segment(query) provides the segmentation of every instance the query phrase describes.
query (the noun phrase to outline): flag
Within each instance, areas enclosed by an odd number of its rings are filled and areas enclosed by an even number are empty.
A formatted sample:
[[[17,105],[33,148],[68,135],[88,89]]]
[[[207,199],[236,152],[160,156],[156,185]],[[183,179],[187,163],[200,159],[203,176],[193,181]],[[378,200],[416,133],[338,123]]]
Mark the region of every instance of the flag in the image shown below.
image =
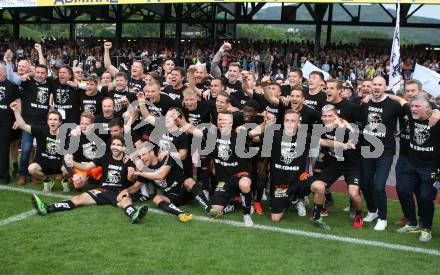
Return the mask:
[[[416,64],[413,76],[412,78],[415,79],[419,80],[422,84],[422,89],[429,94],[434,97],[440,96],[440,74],[426,67]]]
[[[398,1],[396,15],[396,23],[391,53],[390,67],[389,84],[389,89],[395,93],[399,90],[400,86],[401,73],[400,46],[400,1]]]
[[[301,70],[303,70],[302,71],[304,78],[308,79],[311,72],[313,71],[317,71],[322,72],[324,76],[324,80],[328,80],[330,78],[330,74],[320,69],[308,61],[306,61],[306,62]]]

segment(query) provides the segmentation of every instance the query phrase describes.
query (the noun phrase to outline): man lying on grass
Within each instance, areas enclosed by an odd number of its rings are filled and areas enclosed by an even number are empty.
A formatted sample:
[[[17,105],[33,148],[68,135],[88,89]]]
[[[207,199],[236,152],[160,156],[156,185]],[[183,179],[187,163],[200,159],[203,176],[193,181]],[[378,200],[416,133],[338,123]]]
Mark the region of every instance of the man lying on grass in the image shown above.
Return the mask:
[[[142,184],[153,183],[153,185],[163,193],[155,195],[152,202],[160,209],[177,217],[179,221],[184,222],[192,220],[193,215],[183,211],[178,206],[185,204],[194,198],[207,212],[210,205],[208,200],[204,195],[198,184],[191,178],[185,179],[183,169],[176,162],[170,154],[162,159],[159,158],[154,150],[153,145],[145,142],[138,150],[139,159],[135,160],[138,171],[134,172],[137,178],[136,183],[120,193],[127,195],[137,192],[141,188]]]
[[[72,164],[76,168],[85,171],[95,168],[99,166],[103,167],[103,174],[101,178],[101,187],[94,189],[83,193],[63,202],[47,205],[34,193],[32,197],[32,202],[39,215],[45,215],[52,212],[70,210],[80,206],[96,205],[104,205],[109,204],[124,209],[125,214],[130,218],[133,224],[138,223],[146,214],[148,210],[147,205],[143,205],[136,209],[133,205],[132,200],[127,192],[122,192],[128,187],[132,185],[134,169],[134,164],[129,160],[125,161],[124,158],[123,148],[125,145],[123,138],[114,136],[111,140],[110,153],[105,154],[102,158],[98,158],[88,163],[78,163],[74,161],[72,155],[66,155],[65,160],[67,165]]]

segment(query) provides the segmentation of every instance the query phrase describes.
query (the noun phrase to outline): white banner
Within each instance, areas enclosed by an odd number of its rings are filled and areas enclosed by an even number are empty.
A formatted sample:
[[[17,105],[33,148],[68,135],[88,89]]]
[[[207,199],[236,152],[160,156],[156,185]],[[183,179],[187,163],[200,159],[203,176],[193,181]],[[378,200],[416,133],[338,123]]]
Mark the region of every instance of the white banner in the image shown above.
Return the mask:
[[[400,86],[401,72],[400,46],[400,0],[398,3],[396,14],[396,23],[391,53],[390,69],[389,82],[389,89],[395,93],[399,90]]]
[[[0,7],[4,8],[11,7],[32,7],[37,6],[37,0],[0,0]]]

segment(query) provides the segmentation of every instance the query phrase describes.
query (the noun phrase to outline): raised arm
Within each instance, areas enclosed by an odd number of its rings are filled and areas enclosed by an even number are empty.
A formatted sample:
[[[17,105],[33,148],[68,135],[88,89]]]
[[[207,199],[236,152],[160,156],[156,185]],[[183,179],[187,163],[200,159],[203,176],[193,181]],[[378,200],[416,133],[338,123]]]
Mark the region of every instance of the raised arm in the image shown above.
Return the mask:
[[[218,78],[221,77],[221,71],[219,65],[222,55],[227,51],[231,49],[231,44],[226,42],[220,47],[219,51],[215,54],[215,55],[211,63],[211,75]]]
[[[21,104],[20,100],[16,100],[10,104],[10,107],[14,114],[16,121],[16,126],[26,132],[31,133],[31,126],[25,122],[21,115]]]
[[[46,59],[44,57],[42,50],[42,46],[40,44],[36,43],[35,43],[34,47],[37,51],[38,52],[39,64],[42,65],[47,65]]]
[[[13,53],[9,48],[4,55],[4,60],[6,63],[6,65],[7,79],[14,84],[19,86],[20,85],[22,81],[20,77],[17,73],[13,71],[13,65],[12,63]]]
[[[119,71],[119,70],[111,64],[110,54],[110,50],[112,47],[112,43],[110,42],[105,42],[104,45],[104,65],[106,69],[112,76],[113,78]]]

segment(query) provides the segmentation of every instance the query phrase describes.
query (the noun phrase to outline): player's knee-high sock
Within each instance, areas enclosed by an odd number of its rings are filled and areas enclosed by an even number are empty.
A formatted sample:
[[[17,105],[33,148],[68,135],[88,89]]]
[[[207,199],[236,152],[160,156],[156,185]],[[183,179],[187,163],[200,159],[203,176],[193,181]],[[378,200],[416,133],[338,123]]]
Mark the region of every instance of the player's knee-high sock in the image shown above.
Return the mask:
[[[54,212],[60,211],[71,210],[75,208],[76,207],[74,203],[70,200],[66,200],[64,201],[52,204],[47,206],[47,210],[49,213]]]
[[[195,184],[194,184],[191,190],[191,193],[196,197],[194,197],[199,204],[203,207],[205,211],[209,212],[210,207],[210,203],[209,201],[201,190],[197,183]]]
[[[136,210],[133,205],[130,205],[124,208],[124,213],[130,218],[131,218],[133,214],[134,214]]]
[[[174,204],[163,201],[162,201],[158,204],[158,208],[166,212],[177,216],[182,213],[185,213],[181,210],[176,206]]]
[[[245,215],[250,214],[251,208],[252,197],[252,193],[251,192],[245,193],[241,192],[240,195],[241,202],[243,209],[243,214]]]

